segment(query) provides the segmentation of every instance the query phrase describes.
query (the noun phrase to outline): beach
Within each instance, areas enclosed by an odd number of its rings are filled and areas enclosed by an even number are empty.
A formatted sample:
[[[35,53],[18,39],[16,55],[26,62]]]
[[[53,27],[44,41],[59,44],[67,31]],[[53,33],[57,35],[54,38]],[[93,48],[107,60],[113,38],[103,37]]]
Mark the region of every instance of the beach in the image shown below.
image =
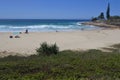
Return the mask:
[[[31,32],[28,34],[24,34],[26,33],[19,34],[20,38],[14,38],[15,34],[14,36],[13,33],[9,32],[0,32],[0,55],[4,56],[4,54],[11,55],[17,55],[15,54],[24,55],[31,55],[36,54],[36,49],[39,48],[41,43],[46,42],[50,44],[54,44],[55,43],[59,46],[60,50],[82,50],[95,49],[99,49],[105,47],[109,47],[111,45],[120,43],[120,38],[119,33],[120,35],[120,30],[118,29],[106,29],[102,30],[90,30],[76,31],[56,32]],[[13,38],[9,38],[10,35],[13,35]]]

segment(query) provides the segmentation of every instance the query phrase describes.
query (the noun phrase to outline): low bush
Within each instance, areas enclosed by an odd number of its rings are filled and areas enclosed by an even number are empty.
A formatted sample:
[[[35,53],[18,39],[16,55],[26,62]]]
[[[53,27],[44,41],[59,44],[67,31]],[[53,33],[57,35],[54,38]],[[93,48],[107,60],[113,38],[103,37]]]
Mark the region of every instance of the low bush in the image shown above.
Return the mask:
[[[45,42],[43,42],[40,46],[40,48],[36,49],[36,51],[39,55],[42,54],[46,55],[57,54],[59,53],[59,47],[55,44],[57,43],[53,44],[50,45]]]

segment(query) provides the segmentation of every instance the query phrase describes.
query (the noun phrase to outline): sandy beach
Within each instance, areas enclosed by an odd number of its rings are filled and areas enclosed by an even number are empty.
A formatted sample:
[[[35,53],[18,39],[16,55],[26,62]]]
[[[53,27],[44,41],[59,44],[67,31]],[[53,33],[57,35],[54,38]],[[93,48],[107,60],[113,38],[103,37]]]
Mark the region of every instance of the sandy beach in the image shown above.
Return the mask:
[[[28,34],[23,34],[25,33],[19,34],[20,38],[9,38],[10,35],[16,36],[9,32],[0,32],[0,49],[1,55],[7,54],[8,55],[15,55],[16,53],[22,55],[27,55],[36,54],[36,53],[35,49],[39,47],[40,45],[40,43],[45,42],[45,41],[51,44],[56,43],[60,48],[60,50],[69,50],[67,49],[74,50],[81,50],[94,49],[98,49],[103,47],[107,47],[114,44],[120,43],[120,30],[118,29],[108,29],[104,30],[99,30],[83,31],[78,31],[62,32],[31,32]]]

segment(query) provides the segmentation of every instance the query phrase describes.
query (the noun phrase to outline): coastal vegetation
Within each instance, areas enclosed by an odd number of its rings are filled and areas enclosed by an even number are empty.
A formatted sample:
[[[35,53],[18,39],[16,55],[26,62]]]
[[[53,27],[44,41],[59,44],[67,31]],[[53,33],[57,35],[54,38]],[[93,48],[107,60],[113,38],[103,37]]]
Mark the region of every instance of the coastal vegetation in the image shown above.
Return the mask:
[[[113,25],[120,26],[120,16],[111,16],[109,20],[106,21],[107,24]]]
[[[98,21],[96,20],[102,21],[100,20],[105,20],[105,17],[103,12],[102,11],[98,17],[94,17],[93,16],[92,21]],[[109,20],[110,18],[110,4],[108,2],[108,5],[106,13],[106,19]]]
[[[111,16],[110,13],[110,3],[108,3],[108,6],[106,12],[106,17],[105,17],[103,12],[102,11],[98,17],[93,17],[91,21],[97,23],[95,22],[99,23],[97,24],[98,26],[100,22],[101,23],[103,24],[100,26],[104,26],[107,27],[111,25],[112,26],[113,25],[117,26],[118,29],[120,25],[120,16]],[[93,23],[92,23],[93,25],[95,24]],[[90,22],[89,24],[91,24]]]
[[[108,8],[107,9],[106,16],[107,20],[106,23],[112,25],[120,26],[120,16],[111,16],[110,13],[110,4],[108,2]]]
[[[106,13],[106,17],[109,21],[110,17],[110,4],[108,3],[107,11]]]
[[[57,43],[49,45],[47,42],[43,42],[40,46],[40,48],[36,49],[36,51],[38,54],[38,55],[42,54],[46,55],[57,54],[59,53],[59,47],[55,44]]]
[[[104,14],[102,11],[101,13],[98,17],[98,19],[100,19],[104,20],[105,19]]]
[[[116,45],[110,47],[112,48],[105,48],[110,51],[106,52],[101,52],[103,51],[92,49],[94,50],[80,51],[73,51],[69,50],[61,51],[56,55],[52,54],[51,56],[43,55],[34,55],[27,57],[9,56],[4,58],[0,58],[0,80],[116,80],[120,79],[120,44]]]

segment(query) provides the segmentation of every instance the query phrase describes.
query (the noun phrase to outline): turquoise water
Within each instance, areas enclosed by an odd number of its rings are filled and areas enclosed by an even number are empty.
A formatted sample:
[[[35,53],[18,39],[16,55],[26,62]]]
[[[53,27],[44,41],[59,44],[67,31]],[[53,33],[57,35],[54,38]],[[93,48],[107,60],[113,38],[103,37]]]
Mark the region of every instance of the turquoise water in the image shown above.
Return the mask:
[[[3,19],[5,20],[0,20],[0,32],[12,32],[25,31],[27,29],[32,32],[39,32],[48,31],[46,32],[53,31],[57,31],[55,30],[60,31],[67,31],[76,30],[80,30],[84,29],[85,30],[89,30],[98,29],[98,27],[92,26],[82,25],[79,23],[88,21],[90,20],[48,20],[32,19]]]

